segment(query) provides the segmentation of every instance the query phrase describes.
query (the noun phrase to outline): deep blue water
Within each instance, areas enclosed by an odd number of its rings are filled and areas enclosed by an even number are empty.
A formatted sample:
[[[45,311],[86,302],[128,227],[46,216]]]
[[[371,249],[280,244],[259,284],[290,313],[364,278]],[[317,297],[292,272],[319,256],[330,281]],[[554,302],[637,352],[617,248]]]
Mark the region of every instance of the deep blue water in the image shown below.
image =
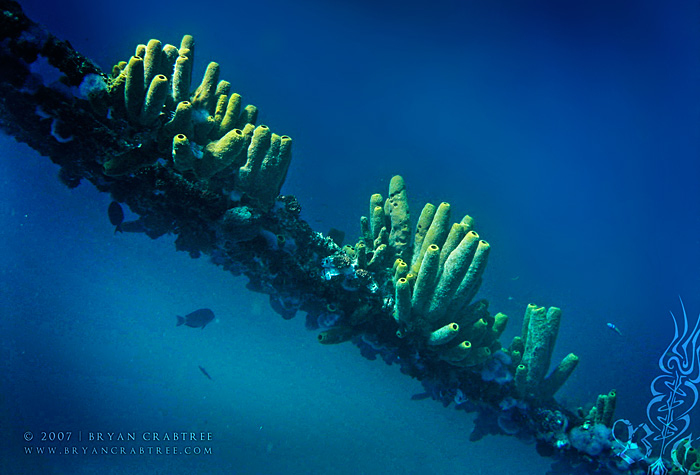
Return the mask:
[[[489,1],[408,3],[335,1],[259,2],[59,2],[55,7],[35,0],[21,2],[29,15],[107,69],[152,37],[176,44],[186,32],[197,38],[196,78],[210,59],[221,63],[222,77],[262,112],[258,121],[294,138],[294,160],[283,191],[299,197],[305,218],[319,232],[334,226],[356,236],[371,193],[385,193],[392,174],[404,175],[415,216],[424,202],[450,201],[457,215],[470,214],[492,249],[481,295],[511,317],[507,336],[518,335],[526,303],[562,306],[564,313],[555,359],[574,351],[582,362],[558,397],[572,407],[593,403],[597,394],[617,388],[619,416],[641,423],[650,397],[649,384],[659,371],[657,361],[674,335],[669,311],[680,313],[679,295],[693,318],[700,314],[700,5],[697,1],[541,2]],[[265,297],[245,291],[245,280],[174,250],[173,239],[114,233],[105,215],[110,199],[86,184],[70,191],[56,180],[57,167],[8,136],[0,136],[0,297],[2,437],[3,473],[419,473],[544,474],[550,462],[513,438],[491,437],[470,444],[471,416],[429,401],[410,401],[421,385],[382,363],[364,360],[351,344],[322,348],[300,318],[285,322],[269,309]],[[44,430],[81,432],[212,432],[212,454],[197,456],[26,456],[23,432]],[[213,308],[218,319],[204,330],[175,327],[175,316],[202,307]],[[694,433],[700,432],[700,411],[692,414]],[[605,323],[614,321],[624,335],[611,333]],[[215,380],[204,379],[197,366],[204,366]]]

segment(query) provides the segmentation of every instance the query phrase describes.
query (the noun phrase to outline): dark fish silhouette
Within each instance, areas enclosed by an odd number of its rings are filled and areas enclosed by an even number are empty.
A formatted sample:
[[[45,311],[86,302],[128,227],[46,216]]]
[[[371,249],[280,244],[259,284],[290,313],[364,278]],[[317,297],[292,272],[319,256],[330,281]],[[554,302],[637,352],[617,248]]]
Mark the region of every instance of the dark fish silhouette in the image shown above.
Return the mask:
[[[345,236],[345,232],[337,229],[335,228],[331,228],[328,232],[328,237],[329,237],[340,247],[342,247]]]
[[[119,231],[124,232],[135,233],[142,232],[140,233],[147,232],[143,222],[143,218],[138,218],[137,220],[129,221],[125,221],[119,226]]]
[[[203,366],[198,366],[200,370],[209,380],[213,380],[213,379],[208,373],[205,368],[201,367]]]
[[[431,397],[431,394],[427,392],[425,392],[421,393],[415,394],[411,396],[411,400],[423,400],[427,399]]]
[[[116,201],[112,201],[108,208],[108,213],[109,219],[111,224],[115,226],[115,232],[122,232],[121,225],[124,220],[124,213],[122,208],[120,204]]]
[[[178,315],[177,318],[177,322],[176,326],[185,325],[194,328],[203,328],[215,318],[213,311],[207,308],[203,308],[195,311],[183,317]]]

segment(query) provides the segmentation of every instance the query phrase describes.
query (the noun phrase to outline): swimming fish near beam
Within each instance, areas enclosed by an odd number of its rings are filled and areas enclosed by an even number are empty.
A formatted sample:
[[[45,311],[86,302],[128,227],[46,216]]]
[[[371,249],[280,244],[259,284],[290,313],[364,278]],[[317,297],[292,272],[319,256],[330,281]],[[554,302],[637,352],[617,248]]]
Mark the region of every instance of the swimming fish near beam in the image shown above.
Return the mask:
[[[213,381],[213,379],[208,373],[205,368],[200,365],[201,366],[198,366],[200,370],[208,379]]]
[[[194,328],[203,328],[215,318],[214,314],[212,310],[207,308],[203,308],[190,313],[185,316],[176,316],[177,320],[176,326],[185,325]]]

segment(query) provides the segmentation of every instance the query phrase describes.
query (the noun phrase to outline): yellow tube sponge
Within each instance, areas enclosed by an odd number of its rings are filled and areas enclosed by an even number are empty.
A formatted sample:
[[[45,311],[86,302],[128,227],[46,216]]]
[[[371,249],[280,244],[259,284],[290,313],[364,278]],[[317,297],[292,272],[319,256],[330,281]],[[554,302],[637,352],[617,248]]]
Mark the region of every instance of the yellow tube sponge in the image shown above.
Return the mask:
[[[388,246],[389,242],[389,234],[386,228],[387,227],[382,227],[379,232],[379,234],[372,244],[375,249],[379,247],[380,245],[384,244]]]
[[[446,260],[434,292],[430,302],[426,317],[431,322],[437,322],[447,314],[448,306],[472,264],[479,241],[479,237],[476,232],[471,231],[464,236],[459,244],[450,254]]]
[[[225,115],[228,101],[228,96],[224,94],[216,96],[218,97],[214,113],[214,118],[215,126],[212,135],[214,138],[218,138],[220,127],[221,124]]]
[[[189,100],[191,83],[192,67],[192,59],[189,57],[181,54],[176,58],[172,81],[172,96],[175,103],[178,103]]]
[[[261,163],[260,170],[256,179],[256,190],[253,196],[263,208],[269,208],[273,206],[284,182],[291,162],[292,155],[291,151],[292,143],[292,139],[288,136],[279,136],[276,134],[272,134],[271,144]]]
[[[233,164],[235,166],[238,161],[237,158],[242,157],[245,148],[248,144],[248,139],[244,130],[234,129],[215,142],[210,142],[205,149],[205,154],[209,153],[219,160],[228,162],[226,166]]]
[[[385,218],[385,214],[384,207],[379,205],[375,206],[369,218],[370,228],[371,235],[373,240],[379,237],[381,230],[384,229]]]
[[[112,69],[111,76],[113,78],[117,78],[122,72],[126,67],[128,63],[124,61],[121,61],[114,65]]]
[[[263,160],[271,143],[272,133],[268,127],[264,125],[260,125],[255,128],[252,139],[247,151],[247,160],[245,164],[241,166],[238,172],[239,182],[239,188],[244,191],[249,192],[253,192],[254,188],[255,179],[260,169]]]
[[[401,328],[405,327],[409,324],[411,316],[411,285],[406,278],[402,277],[396,281],[395,288],[395,295],[394,318]]]
[[[391,230],[389,236],[389,245],[393,250],[396,256],[408,261],[410,249],[410,215],[405,183],[401,176],[397,175],[391,178],[389,189],[389,195],[385,203],[384,212],[391,220]]]
[[[467,215],[466,214],[460,222],[460,224],[462,224],[466,226],[468,231],[472,230],[474,227],[474,220],[471,216]]]
[[[450,204],[442,202],[438,207],[428,203],[422,210],[416,230],[411,265],[407,265],[407,259],[394,257],[402,251],[393,248],[397,243],[397,226],[406,238],[409,224],[402,219],[397,221],[397,209],[405,209],[407,218],[407,200],[403,178],[397,176],[392,179],[389,196],[381,208],[381,194],[375,194],[370,198],[369,215],[361,218],[361,241],[374,250],[366,269],[370,271],[384,270],[394,280],[394,318],[399,324],[398,332],[402,337],[409,335],[422,340],[438,357],[460,366],[478,365],[490,357],[491,352],[501,350],[499,339],[507,323],[507,316],[500,314],[493,318],[489,313],[487,301],[481,301],[469,306],[469,302],[478,289],[490,248],[472,228],[474,220],[467,215],[458,223],[450,224]],[[464,343],[450,342],[453,338]],[[449,312],[453,306],[459,311]],[[403,249],[408,252],[408,241]],[[387,267],[387,261],[394,264]],[[388,257],[384,259],[388,247]]]
[[[291,159],[291,137],[272,134],[266,126],[263,138],[253,125],[259,112],[256,106],[248,105],[241,112],[241,96],[232,91],[230,81],[219,80],[220,68],[218,63],[210,62],[198,87],[191,93],[194,52],[194,38],[185,34],[178,48],[155,39],[150,40],[147,45],[138,45],[135,54],[128,62],[121,62],[114,66],[112,77],[109,82],[107,98],[115,119],[126,119],[136,138],[155,138],[155,146],[150,148],[150,153],[171,154],[176,158],[170,163],[180,171],[194,171],[183,176],[187,180],[208,180],[225,169],[230,176],[207,183],[218,190],[246,192],[265,208],[272,207],[286,176]],[[107,161],[104,165],[106,172],[115,175],[125,174],[154,163],[143,151],[133,150]],[[144,127],[157,129],[142,136]],[[246,150],[253,141],[250,156],[241,152]],[[178,135],[186,136],[189,146],[180,138],[173,140]],[[245,166],[248,158],[254,165],[247,170]],[[159,120],[166,116],[170,118],[167,122]]]
[[[484,343],[490,343],[485,341],[489,327],[488,323],[485,318],[480,318],[471,325],[470,334],[470,340],[474,346],[485,346]]]
[[[496,338],[499,338],[505,329],[507,325],[508,321],[508,316],[500,312],[494,316],[494,322],[492,328]]]
[[[595,405],[588,413],[587,419],[595,423],[599,423],[611,427],[614,421],[614,413],[616,406],[616,391],[612,390],[606,395],[599,395]]]
[[[551,307],[547,310],[530,303],[526,309],[524,321],[528,323],[523,335],[524,345],[524,352],[521,363],[527,368],[526,378],[519,384],[516,378],[516,388],[522,397],[540,397],[539,389],[544,380],[545,375],[549,367],[561,319],[561,310],[556,307]]]
[[[444,265],[451,252],[456,249],[464,237],[470,229],[467,225],[460,223],[454,223],[451,228],[444,245],[441,250],[440,259],[440,267],[441,269]]]
[[[203,178],[209,178],[225,168],[236,163],[238,157],[242,156],[247,144],[246,138],[242,131],[238,129],[234,129],[215,142],[211,142],[205,147],[202,158],[195,162],[195,172],[198,177]]]
[[[374,239],[372,236],[369,217],[365,216],[361,216],[360,221],[360,228],[361,240],[368,246],[372,249],[374,249],[373,243]]]
[[[614,414],[616,407],[616,390],[611,390],[607,396],[606,404],[604,405],[604,409],[602,415],[601,422],[608,427],[612,427],[614,420]]]
[[[466,367],[474,366],[479,365],[485,362],[490,358],[492,353],[489,347],[480,346],[473,351],[472,350],[471,354],[462,360],[456,362],[456,365]]]
[[[428,339],[427,344],[431,346],[443,345],[450,342],[458,335],[459,331],[459,325],[453,322],[442,327],[434,331],[430,334]]]
[[[143,105],[140,117],[140,122],[144,125],[149,126],[154,124],[160,116],[167,97],[169,83],[167,78],[163,75],[156,75],[153,78],[148,89]]]
[[[153,79],[159,74],[162,52],[162,43],[156,39],[152,39],[147,43],[144,59],[144,90],[148,90]]]
[[[228,96],[230,92],[231,84],[231,83],[225,80],[220,80],[217,85],[215,93],[217,100],[222,96]]]
[[[382,266],[385,259],[387,255],[387,251],[388,247],[386,244],[381,244],[375,249],[372,257],[367,265],[367,270],[378,270]],[[408,279],[408,274],[406,278]]]
[[[195,45],[195,41],[192,35],[186,34],[181,40],[179,51],[181,55],[187,55],[192,60],[194,60]]]
[[[554,396],[554,395],[563,385],[568,379],[578,365],[579,359],[575,354],[570,353],[562,360],[549,376],[546,377],[540,388],[539,394],[542,399],[546,399]]]
[[[219,79],[220,67],[218,63],[214,62],[210,62],[208,65],[201,83],[194,93],[194,96],[191,101],[195,109],[201,109],[210,114],[214,113],[214,108],[216,104],[216,90]]]
[[[142,107],[144,96],[144,64],[143,59],[137,56],[132,56],[126,68],[125,95],[125,106],[128,119],[133,122],[137,123]]]
[[[166,76],[170,81],[172,78],[176,61],[179,56],[179,51],[175,46],[168,44],[163,46],[160,65],[157,70],[157,74],[162,74]]]
[[[513,339],[507,351],[510,356],[511,356],[513,364],[517,366],[521,363],[522,359],[522,355],[524,352],[524,342],[521,336],[517,336],[513,338]]]
[[[247,150],[247,161],[238,169],[238,188],[260,204],[264,208],[270,208],[274,203],[279,193],[286,176],[291,160],[292,155],[291,151],[292,141],[291,137],[272,134],[268,127],[263,125],[254,128],[250,144]],[[254,127],[249,124],[246,128]]]
[[[224,115],[219,126],[219,134],[223,135],[237,126],[240,114],[241,104],[242,99],[240,95],[236,93],[232,93],[228,98],[225,115]]]
[[[240,128],[244,127],[247,124],[255,124],[257,119],[258,111],[257,107],[253,105],[246,105],[243,109],[238,119],[237,123],[237,127]]]
[[[523,356],[523,362],[528,368],[528,376],[529,386],[533,387],[539,384],[543,379],[548,368],[553,349],[551,345],[550,336],[552,332],[549,326],[547,315],[547,309],[544,307],[539,307],[533,304],[528,304],[524,320],[528,320],[528,327],[527,332],[524,336],[525,340],[525,352]],[[553,322],[558,328],[558,322]],[[560,315],[560,313],[554,315]]]
[[[428,304],[435,288],[436,280],[439,269],[440,248],[436,245],[432,243],[427,249],[417,274],[412,300],[412,309],[418,314],[422,315]]]
[[[447,310],[448,313],[456,312],[461,313],[470,303],[478,291],[482,280],[482,276],[487,264],[490,247],[489,243],[483,240],[479,241],[468,269],[462,280],[454,293],[453,299],[449,304]],[[474,231],[471,231],[466,235],[468,236]]]
[[[371,238],[373,240],[377,238],[382,227],[386,227],[386,217],[384,211],[384,200],[381,194],[373,194],[370,198],[369,214]],[[381,211],[377,210],[378,207]]]
[[[193,112],[193,118],[195,118],[194,124],[194,141],[199,144],[206,144],[210,141],[209,137],[216,125],[213,116],[203,113],[201,109],[195,109]]]
[[[439,354],[441,359],[449,362],[454,363],[465,360],[471,356],[473,352],[471,342],[465,340],[458,345],[454,347],[447,349]]]
[[[120,117],[126,117],[126,107],[125,103],[126,89],[127,70],[128,63],[122,62],[125,65],[109,84],[109,97],[114,111],[114,115]],[[119,69],[116,65],[115,68]]]
[[[192,115],[193,111],[192,104],[188,101],[183,101],[178,104],[173,116],[163,127],[163,133],[168,140],[173,136],[180,134],[186,135],[188,137],[194,137],[194,129],[192,121]]]
[[[426,234],[434,217],[437,208],[431,203],[424,204],[424,206],[419,217],[414,238],[414,245],[412,257],[411,266],[415,265],[418,258],[421,254],[422,245]]]
[[[358,242],[355,247],[356,256],[358,268],[362,269],[366,268],[368,262],[367,259],[367,246],[362,242]]]
[[[426,250],[431,244],[435,244],[440,247],[443,246],[445,240],[451,227],[449,223],[450,219],[450,207],[449,203],[442,202],[438,207],[423,240],[422,246],[419,255],[415,257],[412,267],[413,272],[417,272]]]
[[[172,156],[174,165],[177,170],[181,171],[193,170],[195,163],[195,159],[189,139],[183,134],[179,134],[173,137],[172,152]]]
[[[515,386],[518,391],[522,395],[520,388],[525,388],[527,385],[527,376],[528,368],[523,364],[521,363],[516,366],[514,378],[514,382]]]
[[[396,259],[396,261],[393,269],[394,273],[394,282],[401,278],[406,276],[409,271],[408,265],[401,259]]]

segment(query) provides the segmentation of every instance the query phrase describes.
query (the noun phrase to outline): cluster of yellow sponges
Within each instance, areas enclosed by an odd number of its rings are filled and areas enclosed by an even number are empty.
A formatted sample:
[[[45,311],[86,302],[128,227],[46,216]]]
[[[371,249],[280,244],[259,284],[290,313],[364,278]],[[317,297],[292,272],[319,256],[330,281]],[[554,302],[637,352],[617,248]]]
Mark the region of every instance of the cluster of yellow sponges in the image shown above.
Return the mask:
[[[602,424],[608,427],[612,427],[615,421],[614,419],[614,415],[616,407],[617,396],[615,390],[611,390],[608,394],[602,394],[597,397],[596,403],[590,410],[586,418],[589,422],[596,424]]]
[[[236,190],[247,195],[263,209],[272,206],[286,177],[291,158],[291,137],[274,134],[266,125],[255,126],[258,110],[253,104],[242,107],[241,95],[231,92],[231,83],[219,79],[220,68],[218,63],[210,61],[200,85],[191,93],[192,71],[195,47],[193,37],[185,34],[179,48],[153,39],[146,45],[138,45],[133,57],[114,66],[108,92],[113,116],[127,120],[135,128],[142,129],[154,139],[159,150],[170,152],[174,168],[184,174],[190,174],[200,181],[223,175],[234,178]],[[142,159],[141,154],[131,153],[109,159],[104,165],[105,173],[112,176],[125,175],[154,162]]]
[[[429,203],[422,208],[415,230],[411,232],[410,214],[405,183],[401,176],[394,176],[390,182],[388,198],[376,193],[370,197],[369,215],[361,218],[361,236],[356,246],[345,246],[344,250],[355,262],[358,268],[387,274],[394,287],[393,316],[398,328],[397,335],[401,338],[410,338],[422,349],[455,366],[468,367],[484,363],[495,352],[502,349],[500,338],[509,319],[504,313],[489,314],[487,300],[472,301],[479,290],[490,251],[490,244],[482,239],[474,229],[474,220],[468,215],[452,224],[450,204],[444,202],[437,206]],[[554,306],[548,310],[529,304],[525,314],[522,336],[515,338],[508,349],[503,349],[511,358],[517,392],[521,397],[544,399],[552,396],[571,374],[579,359],[571,353],[547,377],[562,311]]]
[[[516,389],[521,397],[531,397],[546,399],[552,396],[562,386],[572,373],[578,364],[579,358],[572,353],[566,356],[551,373],[547,376],[560,324],[562,311],[556,307],[544,308],[530,303],[526,309],[523,321],[521,336],[514,338],[509,350],[515,368],[515,381]],[[603,417],[602,409],[598,417]]]
[[[291,138],[275,134],[265,125],[256,126],[257,108],[251,105],[242,107],[241,95],[231,92],[231,83],[219,79],[220,67],[216,62],[209,63],[201,83],[192,91],[192,70],[195,47],[193,37],[185,35],[179,48],[154,39],[137,47],[134,56],[113,68],[108,95],[113,117],[127,121],[134,130],[140,143],[151,143],[151,149],[167,153],[169,166],[186,177],[200,181],[226,183],[226,188],[239,193],[263,210],[272,207],[283,183],[291,160]],[[412,232],[406,187],[402,177],[396,175],[390,182],[388,198],[376,193],[370,197],[369,215],[361,220],[361,238],[356,245],[343,248],[360,270],[387,274],[394,288],[394,316],[400,337],[413,339],[420,347],[455,366],[473,366],[481,364],[502,347],[499,340],[509,318],[501,313],[491,316],[486,300],[472,302],[480,286],[491,246],[476,233],[473,220],[469,215],[452,224],[450,204],[426,204],[421,211],[416,228]],[[514,340],[508,351],[514,361],[516,390],[524,397],[547,397],[555,392],[575,368],[578,358],[571,354],[546,378],[561,312],[553,307],[546,311],[535,306],[528,306],[522,337]],[[105,174],[115,176],[128,174],[153,163],[154,154],[133,150],[103,163]]]
[[[345,250],[357,258],[358,267],[376,271],[382,268],[391,273],[394,287],[394,316],[399,328],[397,335],[416,339],[440,358],[458,366],[472,366],[483,362],[502,346],[498,340],[507,323],[507,316],[500,313],[494,316],[489,315],[486,301],[471,302],[479,287],[486,264],[490,247],[473,229],[473,220],[467,215],[458,223],[450,225],[450,205],[444,202],[438,206],[428,203],[422,210],[415,233],[411,234],[410,215],[405,183],[402,177],[396,176],[391,179],[387,200],[380,194],[371,195],[369,216],[361,219],[361,239],[355,246]]]

